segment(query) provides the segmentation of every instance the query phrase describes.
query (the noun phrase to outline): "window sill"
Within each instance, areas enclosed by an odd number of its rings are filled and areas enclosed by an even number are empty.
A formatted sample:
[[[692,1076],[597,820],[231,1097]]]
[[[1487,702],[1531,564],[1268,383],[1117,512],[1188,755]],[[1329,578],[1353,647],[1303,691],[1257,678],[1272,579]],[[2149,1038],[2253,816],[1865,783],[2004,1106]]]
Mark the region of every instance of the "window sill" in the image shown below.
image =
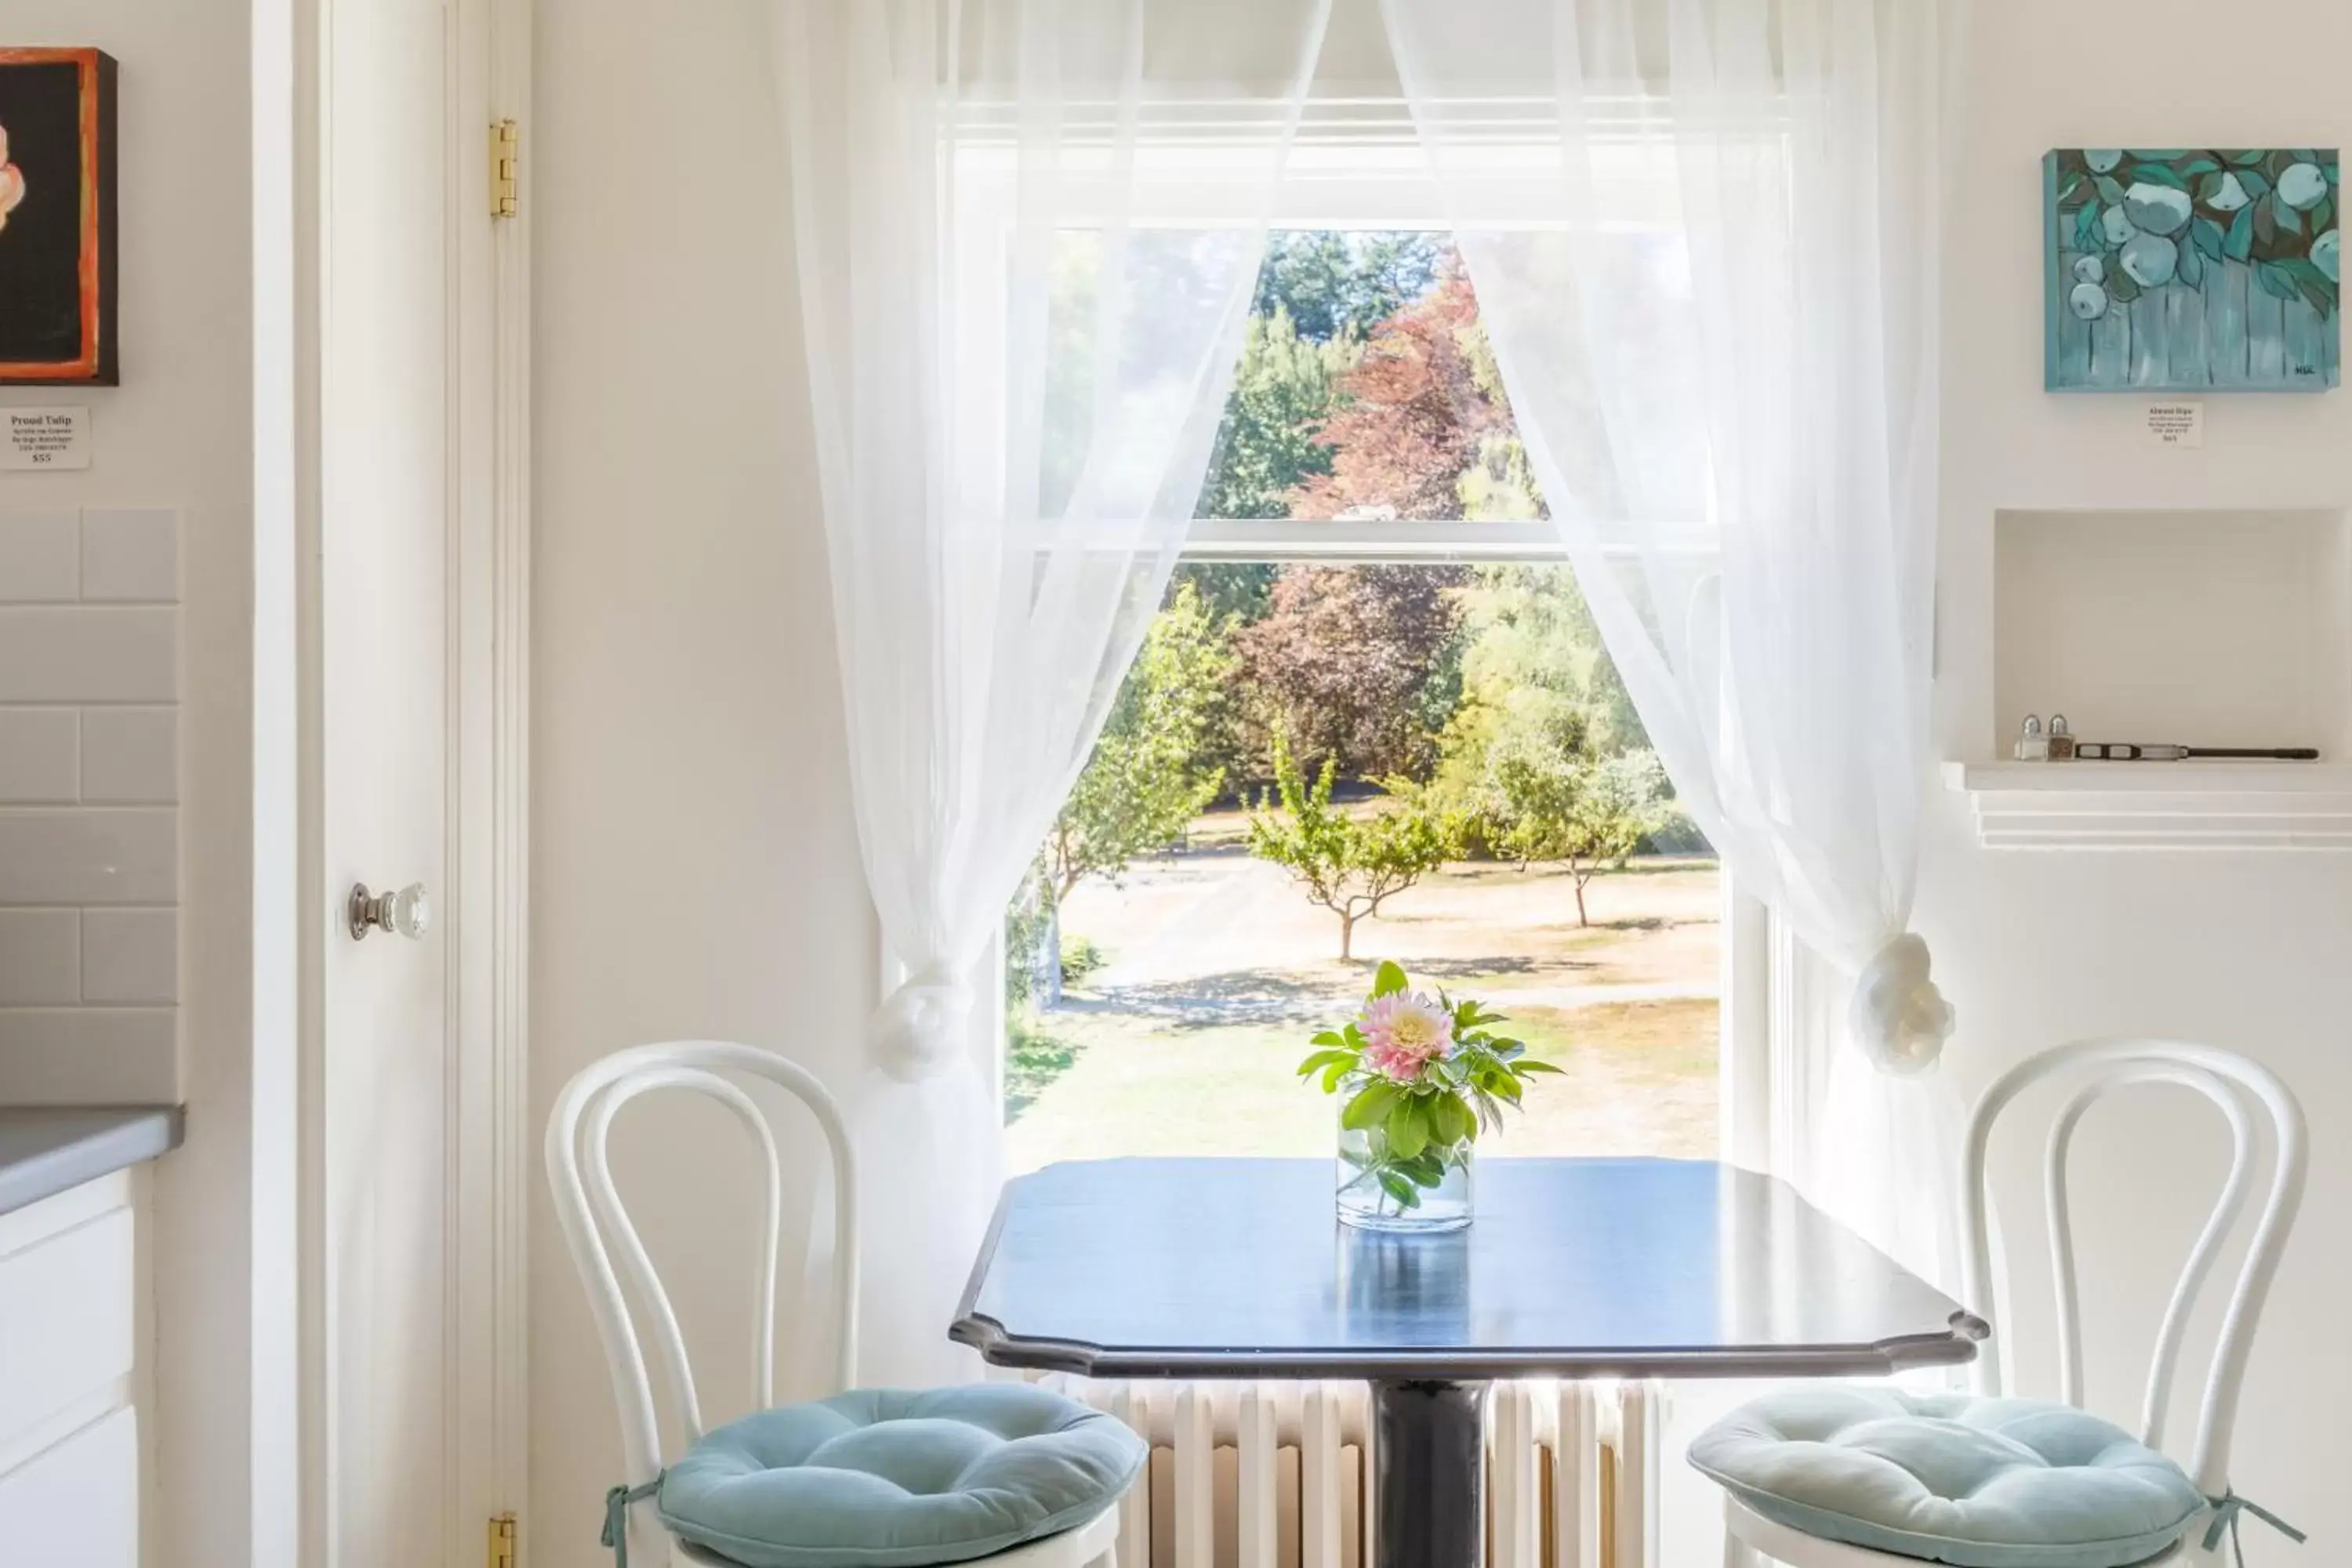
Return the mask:
[[[2086,850],[2352,850],[2352,767],[2344,764],[2212,761],[2164,763],[1947,762],[1943,770],[1947,787],[1969,795],[1979,840],[1988,848]]]

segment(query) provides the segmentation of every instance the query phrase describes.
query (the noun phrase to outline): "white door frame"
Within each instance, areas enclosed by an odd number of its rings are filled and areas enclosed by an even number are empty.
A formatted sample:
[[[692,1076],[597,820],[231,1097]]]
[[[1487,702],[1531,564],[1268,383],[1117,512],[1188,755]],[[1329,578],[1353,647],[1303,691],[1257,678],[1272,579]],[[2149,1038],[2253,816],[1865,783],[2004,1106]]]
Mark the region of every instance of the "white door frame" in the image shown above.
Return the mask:
[[[531,0],[448,0],[449,563],[446,665],[449,691],[446,887],[436,890],[452,1046],[448,1234],[452,1359],[445,1558],[453,1568],[483,1563],[487,1521],[522,1507],[527,1487],[527,1216],[537,1140],[530,1124],[528,1029],[530,587],[529,214],[490,221],[488,136],[497,119],[529,127]],[[255,5],[256,244],[256,820],[252,1562],[274,1568],[333,1568],[328,1529],[337,1485],[325,1439],[324,956],[339,918],[324,888],[321,592],[320,259],[333,214],[319,150],[334,124],[320,65],[337,0],[278,0]]]

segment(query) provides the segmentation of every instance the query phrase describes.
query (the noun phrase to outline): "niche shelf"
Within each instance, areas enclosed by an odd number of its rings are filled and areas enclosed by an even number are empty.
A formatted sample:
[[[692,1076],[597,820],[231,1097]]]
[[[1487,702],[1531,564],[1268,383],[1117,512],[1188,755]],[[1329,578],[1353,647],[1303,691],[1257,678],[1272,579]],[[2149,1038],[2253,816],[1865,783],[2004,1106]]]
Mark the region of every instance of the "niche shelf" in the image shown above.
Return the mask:
[[[2352,850],[2352,766],[2324,763],[2213,762],[2174,763],[1946,763],[1947,786],[1969,795],[1979,839],[1987,847],[2004,849],[2276,849]]]
[[[1946,763],[1947,785],[1969,796],[1979,838],[1989,847],[2063,849],[2352,849],[2352,531],[2341,509],[2003,511],[1995,515],[1992,672],[1994,755],[2004,759],[2025,714],[2064,713],[2080,739],[2253,748],[2315,746],[2320,762],[2021,763],[2000,760]]]

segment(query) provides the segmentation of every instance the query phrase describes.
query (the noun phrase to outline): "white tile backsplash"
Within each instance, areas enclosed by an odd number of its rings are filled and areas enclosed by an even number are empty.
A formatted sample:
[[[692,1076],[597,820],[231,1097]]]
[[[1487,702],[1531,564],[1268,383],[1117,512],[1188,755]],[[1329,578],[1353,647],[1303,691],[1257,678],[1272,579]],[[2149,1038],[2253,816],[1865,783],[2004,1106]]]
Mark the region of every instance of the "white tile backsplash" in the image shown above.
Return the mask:
[[[179,928],[180,517],[169,509],[0,513],[0,1102],[95,1102],[176,1098]]]
[[[169,703],[178,699],[177,609],[166,606],[0,605],[0,703]]]
[[[0,805],[70,804],[79,800],[80,712],[75,709],[0,708]]]
[[[0,811],[0,905],[164,904],[177,901],[177,812],[172,809],[69,809],[11,808]]]
[[[70,1005],[81,1001],[80,911],[70,909],[0,910],[0,1006]]]
[[[87,601],[176,602],[179,584],[178,518],[173,511],[154,510],[92,510],[81,514],[81,598]]]
[[[86,909],[80,911],[79,1001],[94,1005],[169,1004],[176,1001],[178,911],[171,909],[134,910]]]
[[[177,801],[178,710],[174,708],[110,707],[83,710],[80,726],[80,801],[93,804],[170,804]]]
[[[0,603],[73,601],[79,595],[79,526],[76,513],[0,513]]]
[[[176,1008],[107,1008],[85,1007],[0,1008],[0,1056],[11,1100],[26,1103],[162,1102],[179,1099],[176,1061]]]

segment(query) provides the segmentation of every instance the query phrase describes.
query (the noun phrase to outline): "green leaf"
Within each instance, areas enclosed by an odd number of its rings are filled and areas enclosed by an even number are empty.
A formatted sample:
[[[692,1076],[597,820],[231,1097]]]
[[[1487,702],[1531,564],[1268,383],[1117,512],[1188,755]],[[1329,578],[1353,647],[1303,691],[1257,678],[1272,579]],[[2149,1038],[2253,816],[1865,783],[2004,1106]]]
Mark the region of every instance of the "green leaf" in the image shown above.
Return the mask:
[[[1434,1188],[1444,1181],[1446,1165],[1433,1147],[1410,1160],[1400,1160],[1395,1167],[1421,1188]]]
[[[2334,216],[2334,203],[2332,198],[2324,197],[2310,208],[2310,229],[2315,236],[2325,233],[2329,226]]]
[[[2205,258],[2197,246],[2191,244],[2178,247],[2177,276],[2179,281],[2192,289],[2201,288]]]
[[[2300,234],[2303,228],[2301,215],[2291,206],[2283,203],[2277,203],[2273,197],[2274,215],[2277,227],[2289,234]]]
[[[1297,1070],[1301,1078],[1335,1065],[1343,1067],[1352,1065],[1359,1059],[1356,1053],[1340,1048],[1332,1048],[1316,1051],[1304,1060]]]
[[[1392,962],[1383,960],[1377,968],[1371,995],[1375,998],[1405,992],[1409,989],[1410,982],[1403,969]]]
[[[1349,1100],[1341,1114],[1341,1127],[1353,1131],[1362,1131],[1381,1123],[1403,1091],[1394,1083],[1383,1080],[1367,1086]]]
[[[2325,320],[2331,316],[2336,306],[2336,300],[2330,291],[2314,286],[2301,279],[2296,279],[2296,288],[2306,303]]]
[[[2226,258],[2242,262],[2250,259],[2253,237],[2252,206],[2241,207],[2234,216],[2224,238],[2223,248]]]
[[[2142,291],[2139,284],[2126,273],[2117,268],[2110,270],[2104,286],[2111,300],[2117,303],[2127,304],[2138,299]]]
[[[2179,173],[2185,175],[2209,174],[2218,171],[2220,164],[2210,156],[2200,154],[2188,160],[2179,165]]]
[[[2084,183],[2083,176],[2078,174],[2070,174],[2058,193],[2057,203],[2062,208],[2068,205],[2078,192],[2083,189]]]
[[[2200,250],[2208,259],[2218,261],[2222,259],[2224,252],[2224,237],[2221,225],[2213,219],[2200,215],[2193,219],[2190,230],[2190,237],[2194,248]]]
[[[1392,1152],[1408,1161],[1420,1153],[1430,1143],[1430,1131],[1420,1098],[1408,1095],[1398,1101],[1388,1113],[1383,1125]]]
[[[1336,1092],[1351,1069],[1353,1058],[1347,1061],[1335,1063],[1325,1070],[1321,1086],[1324,1092],[1328,1093]]]
[[[1466,1101],[1455,1094],[1448,1093],[1435,1097],[1432,1102],[1433,1131],[1437,1143],[1451,1145],[1475,1136],[1476,1117]]]
[[[2075,226],[2075,249],[2086,252],[2095,252],[2101,248],[2102,237],[2099,210],[2095,204],[2083,207]]]
[[[1403,1209],[1418,1208],[1421,1201],[1420,1192],[1412,1182],[1394,1170],[1382,1170],[1378,1174],[1379,1184]]]
[[[2261,173],[2252,170],[2243,170],[2240,172],[2240,184],[2249,197],[2259,197],[2269,193],[2271,189],[2271,181]]]
[[[2282,300],[2290,300],[2296,298],[2298,292],[2292,274],[2277,263],[2266,261],[2255,264],[2256,280],[2264,292]]]
[[[1348,1044],[1346,1037],[1337,1030],[1323,1030],[1311,1037],[1310,1044],[1317,1047],[1343,1047]]]
[[[2109,205],[2122,205],[2125,196],[2124,186],[2111,175],[2098,175],[2095,182],[2097,189],[2103,201]]]
[[[2131,172],[2136,180],[2150,184],[2165,185],[2175,189],[2187,190],[2187,184],[2180,174],[2166,164],[2160,163],[2144,162],[2133,164]]]
[[[1517,1076],[1523,1078],[1535,1073],[1562,1074],[1564,1069],[1549,1062],[1531,1058],[1527,1060],[1513,1062],[1511,1069]]]
[[[2246,168],[2261,163],[2265,154],[2263,150],[2244,150],[2229,153],[2228,162],[2232,165],[2239,168]]]

